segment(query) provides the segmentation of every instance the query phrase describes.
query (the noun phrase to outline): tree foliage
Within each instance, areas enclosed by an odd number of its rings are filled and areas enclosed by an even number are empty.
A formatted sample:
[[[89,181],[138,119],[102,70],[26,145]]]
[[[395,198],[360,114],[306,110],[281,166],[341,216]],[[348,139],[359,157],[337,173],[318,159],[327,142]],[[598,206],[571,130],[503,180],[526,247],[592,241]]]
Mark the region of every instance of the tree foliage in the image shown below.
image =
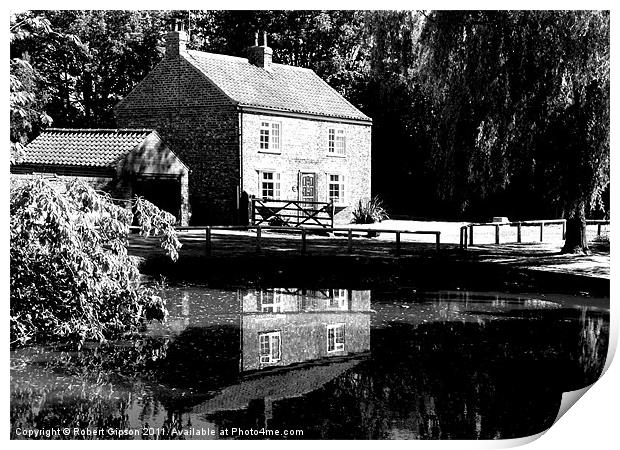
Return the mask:
[[[122,333],[136,331],[146,319],[164,319],[166,310],[162,300],[140,284],[140,276],[135,258],[128,255],[126,247],[129,228],[134,219],[134,214],[125,208],[114,204],[108,195],[94,191],[89,185],[77,180],[65,183],[48,181],[44,177],[12,185],[10,200],[10,281],[11,302],[10,313],[11,345],[20,345],[36,341],[65,340],[82,343],[86,340],[102,340]],[[136,218],[144,235],[160,235],[162,247],[174,261],[180,246],[173,227],[175,218],[139,197],[136,201]]]
[[[585,216],[592,208],[601,204],[601,196],[609,181],[609,13],[601,11],[450,11],[431,13],[426,20],[420,43],[420,77],[439,114],[438,130],[433,137],[433,165],[446,181],[439,185],[441,196],[456,198],[464,209],[471,199],[484,199],[492,194],[506,190],[515,179],[528,180],[549,205],[570,221],[578,221],[579,225],[568,224],[567,250],[585,247]]]
[[[44,107],[48,93],[41,89],[42,78],[39,73],[32,65],[28,53],[16,53],[11,55],[10,67],[10,157],[11,163],[18,161],[22,155],[24,145],[28,142],[39,127],[51,124],[52,118],[45,112]],[[35,36],[47,36],[51,34],[51,27],[47,19],[27,13],[19,16],[11,15],[10,30],[10,41],[12,50],[23,42]]]
[[[46,34],[29,34],[13,45],[12,52],[31,54],[32,65],[36,67],[48,97],[46,108],[50,116],[54,117],[56,126],[91,127],[114,127],[114,120],[112,108],[149,72],[161,56],[162,33],[168,14],[164,12],[144,11],[51,10],[33,12],[55,32]]]

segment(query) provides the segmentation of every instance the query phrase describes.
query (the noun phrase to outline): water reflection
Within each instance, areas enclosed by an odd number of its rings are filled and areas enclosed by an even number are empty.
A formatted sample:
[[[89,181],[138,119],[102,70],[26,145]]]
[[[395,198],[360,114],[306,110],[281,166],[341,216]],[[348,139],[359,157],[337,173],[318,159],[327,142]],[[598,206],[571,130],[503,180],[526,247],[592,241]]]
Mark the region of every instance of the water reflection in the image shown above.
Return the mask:
[[[243,371],[258,370],[270,367],[291,365],[296,363],[314,361],[326,358],[349,356],[370,350],[370,291],[355,291],[340,289],[334,289],[323,291],[311,291],[287,289],[274,289],[272,290],[240,291],[242,309],[241,322],[242,362],[241,366]]]
[[[287,366],[338,357],[349,357],[367,352],[370,348],[370,291],[338,289],[320,290],[282,289],[220,291],[214,297],[215,301],[205,306],[202,296],[192,296],[187,292],[181,293],[181,302],[172,305],[171,319],[164,325],[154,325],[151,330],[153,334],[161,336],[175,335],[177,342],[185,342],[189,336],[192,341],[199,341],[197,345],[202,347],[207,343],[212,344],[210,357],[226,354],[224,341],[231,343],[238,342],[238,348],[231,347],[229,358],[236,359],[235,364],[241,372],[245,372]],[[215,326],[218,330],[210,330]]]
[[[608,308],[590,306],[596,299],[521,296],[497,293],[396,291],[372,292],[341,289],[315,290],[290,289],[220,290],[170,287],[167,297],[171,314],[169,322],[149,327],[147,345],[130,347],[117,346],[118,354],[128,351],[150,362],[150,354],[161,356],[148,365],[149,376],[106,384],[49,368],[57,354],[42,350],[34,356],[15,351],[12,356],[11,387],[11,421],[13,438],[17,428],[70,426],[133,429],[155,427],[160,434],[129,436],[125,438],[226,438],[218,432],[232,428],[302,429],[306,438],[439,439],[508,438],[536,433],[548,427],[555,417],[563,391],[578,389],[597,380],[604,365],[609,331]],[[213,435],[182,434],[196,429],[213,430]]]

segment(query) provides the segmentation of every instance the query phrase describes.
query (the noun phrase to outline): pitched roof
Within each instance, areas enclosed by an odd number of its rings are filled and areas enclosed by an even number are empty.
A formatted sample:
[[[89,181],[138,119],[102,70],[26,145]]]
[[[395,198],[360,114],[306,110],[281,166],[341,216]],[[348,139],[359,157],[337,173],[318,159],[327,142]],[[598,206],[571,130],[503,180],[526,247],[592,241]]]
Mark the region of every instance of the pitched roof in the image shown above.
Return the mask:
[[[138,146],[154,131],[150,129],[72,129],[50,128],[43,132],[26,147],[24,157],[19,164],[34,164],[103,167],[113,167],[120,158]]]
[[[310,69],[272,63],[269,71],[250,63],[247,58],[242,58],[189,50],[185,54],[185,59],[215,84],[229,97],[241,106],[259,107],[273,110],[366,121],[372,120],[360,111]]]

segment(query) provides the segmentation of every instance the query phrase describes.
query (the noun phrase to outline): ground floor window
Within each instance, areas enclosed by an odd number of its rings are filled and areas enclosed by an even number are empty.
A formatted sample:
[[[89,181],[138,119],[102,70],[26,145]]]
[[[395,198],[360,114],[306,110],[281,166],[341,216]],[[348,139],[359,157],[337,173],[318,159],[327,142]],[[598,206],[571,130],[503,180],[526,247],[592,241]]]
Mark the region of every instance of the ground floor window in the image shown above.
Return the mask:
[[[345,204],[345,179],[344,175],[338,174],[328,174],[329,179],[328,188],[328,200],[336,204]]]
[[[273,171],[261,171],[260,174],[259,190],[261,197],[265,200],[273,200],[280,199],[280,173]]]
[[[345,341],[345,323],[327,325],[327,352],[344,351]]]
[[[275,332],[259,333],[260,363],[274,363],[280,361],[281,357],[281,331],[273,331]]]

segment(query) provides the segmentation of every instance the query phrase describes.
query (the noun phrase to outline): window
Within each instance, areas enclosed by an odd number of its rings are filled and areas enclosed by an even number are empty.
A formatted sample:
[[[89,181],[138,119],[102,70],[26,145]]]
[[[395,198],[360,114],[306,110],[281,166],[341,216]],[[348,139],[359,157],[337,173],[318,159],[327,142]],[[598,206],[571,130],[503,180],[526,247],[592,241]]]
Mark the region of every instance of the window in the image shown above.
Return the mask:
[[[281,334],[280,330],[275,332],[259,333],[259,341],[260,363],[274,363],[280,361],[281,357]]]
[[[334,128],[329,128],[328,133],[328,154],[344,156],[346,151],[346,138],[344,129]]]
[[[262,121],[260,129],[260,150],[268,152],[280,152],[281,134],[281,126],[279,122]]]
[[[339,324],[329,325],[327,327],[327,352],[344,351],[345,343],[345,326],[344,322]]]
[[[336,174],[329,174],[328,195],[328,200],[336,204],[345,204],[345,192],[344,175]]]
[[[281,312],[283,294],[281,292],[271,291],[261,291],[260,298],[260,311],[267,313],[277,313]]]
[[[260,182],[259,191],[262,198],[266,200],[273,199],[280,199],[280,174],[276,172],[272,171],[261,171],[260,174]]]
[[[348,291],[345,289],[332,289],[330,293],[330,308],[336,308],[342,310],[348,309]]]

